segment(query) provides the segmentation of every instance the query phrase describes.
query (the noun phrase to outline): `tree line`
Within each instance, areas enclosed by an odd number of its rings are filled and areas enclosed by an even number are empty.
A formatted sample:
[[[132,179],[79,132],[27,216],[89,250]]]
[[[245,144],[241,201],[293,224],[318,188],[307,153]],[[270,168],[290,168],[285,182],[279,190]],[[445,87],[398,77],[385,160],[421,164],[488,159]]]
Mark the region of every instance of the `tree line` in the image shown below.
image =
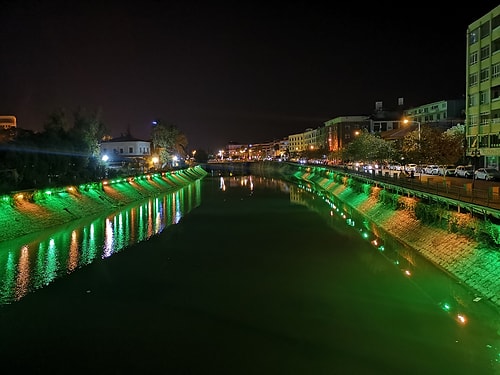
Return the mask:
[[[387,141],[381,138],[379,134],[372,134],[364,130],[350,142],[341,150],[331,153],[329,157],[334,160],[360,162],[393,162],[395,161],[405,163],[446,165],[466,163],[466,158],[465,129],[463,125],[457,125],[443,132],[436,128],[426,124],[422,124],[420,132],[414,131],[410,132],[401,139]]]
[[[105,166],[100,159],[100,142],[106,138],[108,130],[103,122],[99,111],[89,111],[83,108],[78,108],[70,113],[64,109],[59,109],[49,114],[42,131],[36,132],[19,128],[0,129],[0,194],[31,189],[38,189],[56,186],[76,185],[101,180],[107,173],[107,177],[116,177],[121,171],[105,171]],[[184,158],[187,153],[187,137],[174,125],[168,124],[164,121],[157,120],[151,131],[152,150],[156,150],[161,163],[164,164],[174,153]],[[201,156],[203,152],[196,153]]]

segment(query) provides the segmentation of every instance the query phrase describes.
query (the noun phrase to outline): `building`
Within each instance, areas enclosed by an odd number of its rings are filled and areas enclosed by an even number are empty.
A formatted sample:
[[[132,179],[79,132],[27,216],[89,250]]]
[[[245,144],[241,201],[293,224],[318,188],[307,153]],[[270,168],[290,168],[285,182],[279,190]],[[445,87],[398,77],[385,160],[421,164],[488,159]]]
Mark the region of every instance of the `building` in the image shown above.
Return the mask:
[[[288,136],[289,143],[289,147],[290,157],[294,157],[298,155],[307,149],[306,146],[304,134],[306,133],[298,133],[296,134],[292,134]],[[310,130],[312,129],[306,129],[306,131]]]
[[[0,116],[0,129],[8,130],[9,129],[16,128],[17,125],[16,121],[16,117],[11,115],[2,115],[4,116]]]
[[[467,153],[474,165],[498,168],[500,156],[500,5],[469,25],[467,29],[466,39],[466,122],[465,126]]]
[[[152,162],[151,157],[151,142],[135,138],[131,134],[121,136],[100,142],[100,152],[101,158],[105,156],[107,168],[115,169],[137,169],[144,170]]]
[[[370,131],[372,122],[369,116],[342,116],[329,120],[325,122],[325,129],[327,145],[327,152],[336,152],[341,150],[358,135],[359,135],[361,131]]]
[[[465,123],[465,99],[453,99],[451,100],[443,100],[436,102],[425,104],[420,106],[405,110],[403,114],[404,118],[408,119],[410,123],[414,122],[428,125],[441,130],[444,131],[454,126]]]
[[[399,128],[403,115],[403,110],[404,98],[398,98],[397,107],[389,109],[383,107],[383,102],[379,101],[375,102],[375,109],[370,118],[371,121],[369,129],[369,133],[379,133],[393,130]]]

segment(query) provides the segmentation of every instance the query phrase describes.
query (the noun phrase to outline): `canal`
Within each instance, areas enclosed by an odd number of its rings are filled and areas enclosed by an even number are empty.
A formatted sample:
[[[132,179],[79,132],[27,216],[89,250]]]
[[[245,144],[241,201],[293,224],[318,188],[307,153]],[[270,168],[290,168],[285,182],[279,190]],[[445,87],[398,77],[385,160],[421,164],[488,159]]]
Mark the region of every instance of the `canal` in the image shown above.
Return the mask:
[[[276,178],[249,176],[208,176],[172,193],[147,199],[105,216],[85,219],[57,228],[0,244],[0,356],[4,371],[13,370],[33,373],[186,374],[338,374],[342,373],[381,374],[403,373],[408,374],[500,374],[500,315],[498,309],[478,298],[463,285],[381,231],[374,233],[366,231],[370,226],[340,201],[335,201]]]

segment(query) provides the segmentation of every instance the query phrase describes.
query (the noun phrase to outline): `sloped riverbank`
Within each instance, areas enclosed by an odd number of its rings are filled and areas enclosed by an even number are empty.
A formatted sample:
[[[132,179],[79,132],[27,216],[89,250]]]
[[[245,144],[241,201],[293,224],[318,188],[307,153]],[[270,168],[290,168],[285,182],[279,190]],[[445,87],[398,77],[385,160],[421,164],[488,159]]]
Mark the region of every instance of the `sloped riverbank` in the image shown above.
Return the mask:
[[[65,224],[78,219],[113,211],[119,208],[142,199],[162,193],[176,190],[206,175],[206,171],[199,166],[183,170],[146,175],[139,177],[118,179],[113,181],[89,184],[77,187],[71,186],[58,189],[39,191],[25,191],[6,196],[0,201],[0,242],[5,241],[47,229],[54,226]]]

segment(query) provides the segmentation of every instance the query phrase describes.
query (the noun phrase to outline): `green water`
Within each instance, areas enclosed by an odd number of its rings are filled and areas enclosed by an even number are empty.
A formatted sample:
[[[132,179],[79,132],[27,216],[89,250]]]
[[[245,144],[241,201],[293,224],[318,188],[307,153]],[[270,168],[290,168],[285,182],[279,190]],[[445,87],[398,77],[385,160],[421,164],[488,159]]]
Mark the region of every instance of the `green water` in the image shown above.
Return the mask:
[[[344,209],[341,202],[329,201],[282,181],[254,176],[238,177],[208,177],[174,194],[143,202],[139,205],[91,222],[63,228],[59,232],[27,238],[22,243],[10,242],[0,250],[3,304],[0,308],[0,353],[3,369],[27,370],[31,373],[180,374],[499,374],[500,318],[497,310],[483,301],[473,302],[474,295],[460,284],[390,238],[380,238],[366,232],[363,220]]]

